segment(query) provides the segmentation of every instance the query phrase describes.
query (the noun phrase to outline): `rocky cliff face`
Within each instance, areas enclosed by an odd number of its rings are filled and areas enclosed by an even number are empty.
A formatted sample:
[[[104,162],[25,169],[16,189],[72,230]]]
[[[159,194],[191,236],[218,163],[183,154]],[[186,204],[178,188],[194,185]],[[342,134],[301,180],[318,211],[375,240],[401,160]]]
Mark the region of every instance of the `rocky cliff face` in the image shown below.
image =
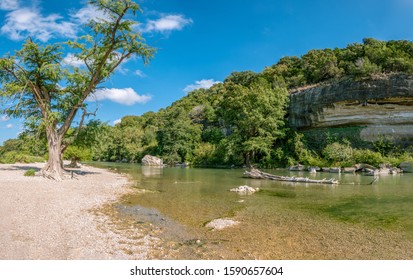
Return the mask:
[[[366,126],[360,133],[363,139],[372,141],[384,136],[394,139],[408,139],[413,140],[413,76],[401,74],[393,74],[366,81],[354,81],[348,80],[298,91],[290,94],[289,122],[291,126],[301,129],[306,129],[326,127],[359,126]]]

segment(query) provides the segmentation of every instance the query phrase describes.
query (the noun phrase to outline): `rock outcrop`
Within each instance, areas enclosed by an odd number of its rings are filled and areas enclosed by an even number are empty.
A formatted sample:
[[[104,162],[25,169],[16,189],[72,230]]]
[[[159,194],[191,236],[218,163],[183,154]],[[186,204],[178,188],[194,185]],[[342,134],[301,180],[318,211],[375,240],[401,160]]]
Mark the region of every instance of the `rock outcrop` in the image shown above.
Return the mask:
[[[304,129],[347,126],[362,126],[366,127],[359,133],[362,139],[368,141],[373,141],[383,136],[388,136],[395,140],[400,139],[413,140],[413,77],[405,74],[394,74],[390,75],[384,75],[371,80],[356,81],[352,80],[344,80],[340,82],[308,88],[291,93],[290,97],[289,118],[290,125],[299,129]]]
[[[145,155],[142,159],[141,163],[145,166],[163,166],[163,160],[154,156],[149,155]]]

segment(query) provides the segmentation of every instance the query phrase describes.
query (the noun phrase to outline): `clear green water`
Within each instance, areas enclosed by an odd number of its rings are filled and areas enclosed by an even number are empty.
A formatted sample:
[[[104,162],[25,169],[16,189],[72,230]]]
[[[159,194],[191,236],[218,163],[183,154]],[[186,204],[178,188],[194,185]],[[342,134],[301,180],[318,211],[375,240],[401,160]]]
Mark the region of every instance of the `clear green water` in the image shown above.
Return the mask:
[[[277,175],[300,176],[320,179],[334,177],[340,181],[339,186],[281,182],[243,178],[241,169],[166,168],[144,167],[132,164],[95,163],[96,166],[113,169],[119,172],[129,174],[133,179],[135,188],[152,191],[141,194],[131,195],[125,199],[124,208],[133,207],[141,207],[155,211],[148,215],[162,216],[161,222],[167,220],[173,222],[165,224],[160,223],[160,227],[175,227],[169,237],[179,242],[193,238],[204,240],[221,240],[222,242],[206,242],[202,248],[192,248],[192,258],[363,258],[412,258],[413,222],[413,174],[381,176],[379,180],[370,186],[373,177],[360,175],[319,173],[314,175],[283,170],[266,170]],[[229,217],[241,222],[241,226],[218,231],[212,231],[204,227],[212,219]],[[247,185],[262,190],[254,195],[242,196],[228,190],[241,185]],[[188,251],[177,249],[170,257],[188,258]]]

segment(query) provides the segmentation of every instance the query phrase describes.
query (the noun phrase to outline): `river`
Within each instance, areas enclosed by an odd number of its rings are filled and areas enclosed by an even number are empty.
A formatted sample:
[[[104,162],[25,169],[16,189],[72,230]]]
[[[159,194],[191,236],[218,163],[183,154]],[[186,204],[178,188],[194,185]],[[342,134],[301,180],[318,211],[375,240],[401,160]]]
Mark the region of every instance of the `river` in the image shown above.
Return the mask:
[[[340,185],[327,185],[281,182],[242,178],[243,169],[215,169],[168,167],[164,168],[146,167],[134,164],[104,163],[92,163],[96,166],[107,168],[129,175],[136,191],[124,198],[121,204],[116,205],[120,218],[125,217],[148,229],[163,242],[162,248],[153,253],[153,257],[159,259],[413,259],[413,174],[406,174],[382,176],[372,184],[373,177],[358,174],[302,173],[283,170],[265,170],[278,175],[308,177],[316,179],[335,178],[340,181]],[[212,230],[204,226],[207,222],[218,218],[230,218],[241,223],[235,226],[221,230]],[[228,190],[244,184],[256,188],[260,188],[260,192],[250,195],[240,195]]]

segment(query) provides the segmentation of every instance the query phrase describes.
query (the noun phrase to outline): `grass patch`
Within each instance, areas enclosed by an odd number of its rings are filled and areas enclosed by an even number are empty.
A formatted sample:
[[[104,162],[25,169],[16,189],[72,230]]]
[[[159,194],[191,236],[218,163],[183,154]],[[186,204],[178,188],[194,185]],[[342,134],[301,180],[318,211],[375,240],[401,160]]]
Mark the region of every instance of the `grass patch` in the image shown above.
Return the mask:
[[[24,176],[35,176],[35,172],[37,172],[33,169],[28,169],[24,174]]]

